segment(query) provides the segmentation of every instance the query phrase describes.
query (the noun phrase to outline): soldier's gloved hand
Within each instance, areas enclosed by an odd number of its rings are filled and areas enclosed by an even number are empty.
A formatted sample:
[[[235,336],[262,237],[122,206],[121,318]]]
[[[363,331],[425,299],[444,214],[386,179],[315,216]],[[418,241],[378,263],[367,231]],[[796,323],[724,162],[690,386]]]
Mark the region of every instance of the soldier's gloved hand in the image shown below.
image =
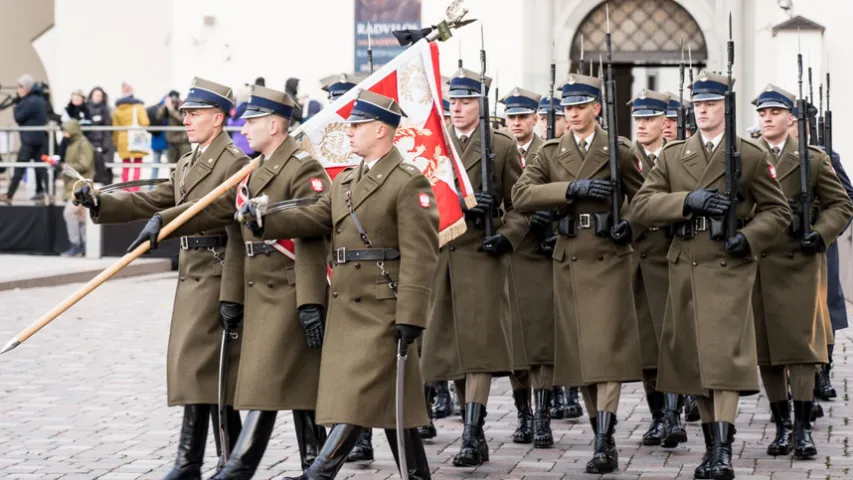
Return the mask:
[[[263,228],[258,223],[258,214],[256,206],[253,202],[248,201],[234,214],[234,220],[239,222],[242,219],[243,224],[252,231],[255,236],[263,236]]]
[[[72,202],[76,207],[81,205],[97,214],[99,210],[99,206],[95,204],[95,196],[93,193],[91,185],[87,183],[73,192],[73,198]]]
[[[611,228],[610,233],[611,238],[616,244],[621,245],[627,244],[631,243],[632,237],[632,231],[630,225],[628,221],[623,219],[618,224]]]
[[[469,213],[481,217],[492,214],[494,203],[494,198],[490,195],[483,192],[475,193],[475,197],[477,201],[476,205],[468,210]]]
[[[731,204],[729,199],[725,196],[718,193],[718,189],[704,189],[692,192],[688,194],[684,201],[683,214],[693,213],[698,215],[715,216],[724,214],[729,208]]]
[[[598,199],[601,200],[606,199],[612,194],[612,186],[608,180],[594,179],[581,179],[570,183],[566,193],[567,200],[586,198]]]
[[[812,231],[807,234],[801,246],[801,250],[805,255],[812,256],[818,253],[826,250],[825,244],[819,233],[815,231]]]
[[[538,251],[544,255],[550,257],[553,255],[558,236],[554,235],[540,242],[538,247]]]
[[[494,256],[499,256],[505,253],[508,253],[512,251],[512,246],[508,239],[503,234],[497,234],[489,237],[484,240],[479,250],[490,254]]]
[[[417,326],[405,324],[396,324],[396,340],[401,341],[404,354],[409,345],[415,342],[420,335],[422,334],[423,328]]]
[[[323,313],[323,306],[315,304],[302,305],[298,309],[298,314],[299,320],[304,332],[308,346],[312,349],[317,349],[321,347],[323,343],[324,334]]]
[[[243,305],[234,302],[224,301],[220,301],[220,321],[224,330],[231,332],[236,331],[239,327],[243,319],[244,309]]]
[[[734,257],[740,258],[744,258],[748,256],[750,252],[750,247],[746,238],[742,233],[738,233],[726,241],[725,245],[725,249],[727,253]]]
[[[155,250],[158,245],[158,238],[162,224],[162,219],[159,214],[155,214],[145,225],[137,237],[127,250],[127,253],[131,252],[146,241],[150,241],[150,250]]]
[[[535,234],[540,236],[546,232],[552,224],[553,220],[551,212],[545,211],[537,211],[530,216],[530,230]]]

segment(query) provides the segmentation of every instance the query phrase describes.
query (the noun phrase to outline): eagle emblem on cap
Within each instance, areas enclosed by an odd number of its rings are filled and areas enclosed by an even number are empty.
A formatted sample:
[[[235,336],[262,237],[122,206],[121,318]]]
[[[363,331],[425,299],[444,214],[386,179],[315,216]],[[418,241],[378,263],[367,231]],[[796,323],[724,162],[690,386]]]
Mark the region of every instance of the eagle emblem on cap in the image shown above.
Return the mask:
[[[461,69],[458,73],[457,78],[464,78],[465,76],[465,72],[462,70]]]
[[[516,87],[512,90],[511,95],[514,96],[518,96],[520,95],[520,91],[519,91],[518,87]]]
[[[644,88],[640,90],[639,95],[639,99],[646,99],[647,95],[647,92],[645,88]]]
[[[698,79],[701,81],[707,81],[708,79],[708,75],[706,71],[704,70],[701,72],[700,73]]]
[[[198,81],[198,77],[194,77],[191,82],[191,83],[190,87],[194,87],[197,86]]]
[[[574,84],[576,81],[574,74],[570,74],[568,77],[568,79],[567,83],[570,84]]]
[[[765,89],[766,92],[770,92],[774,91],[774,89],[773,85],[770,84],[769,83]]]
[[[339,76],[339,81],[342,82],[346,82],[347,78],[347,74],[345,73],[341,73],[340,78]]]

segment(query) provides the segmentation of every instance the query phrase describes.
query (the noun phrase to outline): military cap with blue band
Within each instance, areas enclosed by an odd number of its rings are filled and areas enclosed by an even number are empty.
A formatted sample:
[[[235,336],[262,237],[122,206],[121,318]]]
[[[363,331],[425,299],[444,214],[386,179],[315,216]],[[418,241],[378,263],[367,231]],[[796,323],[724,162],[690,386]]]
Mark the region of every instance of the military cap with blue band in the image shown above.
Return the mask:
[[[445,99],[442,100],[443,108],[443,114],[446,118],[447,117],[451,116],[450,105],[450,104],[449,100]]]
[[[448,82],[449,86],[448,98],[471,98],[481,96],[481,88],[480,77],[478,73],[463,68],[458,70]],[[492,80],[491,78],[487,77],[485,79],[487,94]]]
[[[728,78],[725,76],[711,73],[703,69],[699,74],[698,78],[694,81],[690,87],[692,92],[692,101],[704,101],[719,100],[723,99],[728,92]],[[731,82],[734,83],[734,78]]]
[[[779,108],[789,110],[793,112],[795,107],[796,97],[791,93],[772,84],[768,84],[758,97],[752,103],[756,106],[756,110],[760,110],[768,108]]]
[[[549,102],[553,105],[554,111],[556,115],[562,116],[566,115],[559,101],[556,97],[542,97],[539,102],[538,113],[540,115],[547,115],[549,108]]]
[[[333,75],[326,77],[321,80],[322,90],[328,92],[330,100],[334,100],[343,95],[353,88],[367,77],[367,75],[363,73],[342,73],[337,75]]]
[[[186,98],[183,104],[181,105],[180,110],[193,109],[198,109],[217,108],[228,114],[234,106],[234,95],[232,89],[226,86],[197,77],[195,77],[192,82]]]
[[[505,105],[505,115],[515,115],[536,114],[541,96],[533,92],[516,87],[499,101]]]
[[[666,113],[666,118],[677,118],[678,114],[678,111],[681,107],[681,103],[677,100],[678,96],[677,96],[671,92],[666,92],[670,97],[669,104]]]
[[[632,117],[651,117],[665,114],[669,105],[670,95],[646,89],[641,89],[637,97],[628,102],[632,109]]]
[[[602,82],[600,78],[577,74],[570,74],[561,87],[562,96],[561,105],[566,106],[579,105],[600,100]]]
[[[256,85],[252,86],[251,95],[245,111],[241,118],[245,119],[261,117],[269,115],[277,115],[288,119],[292,118],[294,109],[299,108],[296,103],[287,93]]]
[[[349,116],[344,122],[350,124],[378,121],[385,123],[396,129],[399,125],[402,117],[407,116],[396,101],[388,97],[366,90],[361,90],[358,94]]]

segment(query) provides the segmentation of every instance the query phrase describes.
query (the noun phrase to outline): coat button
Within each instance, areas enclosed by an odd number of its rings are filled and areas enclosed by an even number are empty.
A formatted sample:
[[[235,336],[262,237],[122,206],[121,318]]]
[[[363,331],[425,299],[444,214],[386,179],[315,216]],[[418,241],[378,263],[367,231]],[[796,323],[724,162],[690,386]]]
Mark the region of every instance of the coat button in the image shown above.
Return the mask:
[[[794,254],[792,253],[788,253],[787,256],[789,259],[793,259],[794,258]]]
[[[692,266],[698,266],[698,263],[696,262],[692,262]]]
[[[455,251],[456,249],[456,247],[454,246],[450,246],[449,249],[451,251]]]
[[[356,269],[360,269],[361,267],[360,263],[355,263],[355,265],[354,265]]]
[[[184,276],[180,276],[180,281],[185,281],[186,279],[186,277]]]
[[[338,297],[338,293],[336,292],[332,292],[332,297],[336,298]]]
[[[267,283],[267,287],[272,288],[274,285],[272,281],[268,281]]]
[[[603,255],[599,255],[598,258],[599,261],[603,261],[604,260],[604,256]]]
[[[250,288],[251,287],[254,285],[254,282],[252,281],[248,281],[247,284]]]
[[[339,228],[337,228],[336,231],[336,233],[340,234],[341,233],[341,229]]]
[[[766,258],[767,256],[768,255],[764,252],[761,253],[761,258]]]
[[[359,297],[355,297],[354,300],[356,303],[360,303],[361,302],[361,298]]]
[[[726,261],[721,261],[720,264],[721,266],[725,267],[727,265]]]
[[[640,257],[644,259],[647,258],[647,254],[645,253],[641,253]]]

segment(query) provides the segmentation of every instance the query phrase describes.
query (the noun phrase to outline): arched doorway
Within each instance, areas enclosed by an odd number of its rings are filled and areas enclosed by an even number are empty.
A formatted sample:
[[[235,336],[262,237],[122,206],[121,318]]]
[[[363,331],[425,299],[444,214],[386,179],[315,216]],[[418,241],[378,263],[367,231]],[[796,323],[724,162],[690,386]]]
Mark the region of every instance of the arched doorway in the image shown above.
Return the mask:
[[[609,8],[612,49],[613,73],[617,88],[616,100],[619,134],[628,137],[632,135],[630,109],[626,104],[632,97],[632,93],[642,88],[678,93],[678,75],[677,68],[681,59],[681,43],[684,38],[685,47],[690,46],[693,68],[696,72],[707,64],[709,54],[705,34],[693,15],[677,2],[672,0],[610,0],[593,6],[579,23],[573,34],[569,55],[573,66],[579,65],[581,58],[581,39],[583,39],[583,54],[587,74],[599,75],[599,58],[606,58],[606,47],[605,36],[607,28],[605,8]]]

